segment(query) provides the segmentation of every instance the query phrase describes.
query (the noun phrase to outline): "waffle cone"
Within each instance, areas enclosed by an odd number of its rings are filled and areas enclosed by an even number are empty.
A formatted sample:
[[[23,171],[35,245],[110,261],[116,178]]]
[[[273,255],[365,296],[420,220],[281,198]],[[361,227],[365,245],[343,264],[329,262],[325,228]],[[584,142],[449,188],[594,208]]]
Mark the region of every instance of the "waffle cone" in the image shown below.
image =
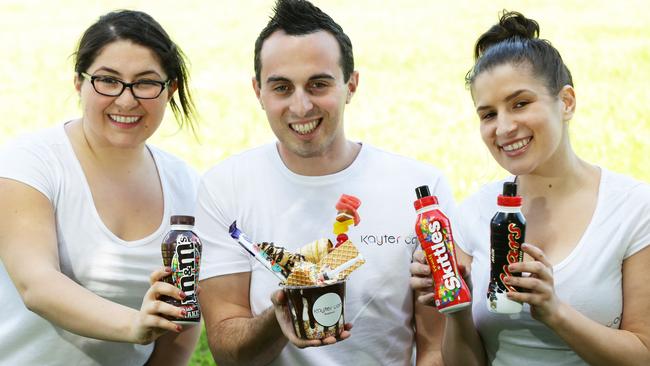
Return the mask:
[[[319,264],[321,269],[321,270],[326,266],[331,269],[335,269],[344,263],[358,256],[359,253],[356,247],[348,240],[336,248],[323,258]],[[349,275],[352,272],[366,262],[363,259],[358,261],[353,265],[340,273],[337,279],[346,279]]]
[[[294,271],[287,277],[286,284],[289,286],[311,286],[316,284],[311,275],[309,269],[301,268],[294,268]]]

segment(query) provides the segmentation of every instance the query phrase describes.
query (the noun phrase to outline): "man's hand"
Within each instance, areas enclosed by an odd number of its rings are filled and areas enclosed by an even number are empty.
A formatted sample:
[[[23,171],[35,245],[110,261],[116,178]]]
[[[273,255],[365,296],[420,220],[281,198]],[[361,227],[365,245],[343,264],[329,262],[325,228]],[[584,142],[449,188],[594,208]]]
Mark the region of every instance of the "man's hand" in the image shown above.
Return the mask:
[[[337,338],[330,336],[321,340],[307,340],[301,339],[296,336],[287,301],[287,297],[283,290],[278,290],[273,293],[271,298],[278,323],[285,337],[298,348],[315,347],[337,343]],[[345,323],[344,328],[340,335],[340,340],[344,340],[351,336],[350,330],[352,327],[352,323]]]

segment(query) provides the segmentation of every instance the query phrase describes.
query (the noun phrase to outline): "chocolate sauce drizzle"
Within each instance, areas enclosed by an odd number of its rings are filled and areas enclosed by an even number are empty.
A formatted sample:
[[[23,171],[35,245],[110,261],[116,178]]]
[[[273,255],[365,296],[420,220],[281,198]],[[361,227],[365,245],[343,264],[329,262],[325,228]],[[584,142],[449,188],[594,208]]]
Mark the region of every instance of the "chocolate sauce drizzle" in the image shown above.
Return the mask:
[[[295,312],[294,328],[301,339],[310,339],[305,328],[307,321],[311,330],[315,330],[318,325],[324,328],[322,337],[334,336],[338,340],[340,340],[340,334],[342,330],[344,319],[345,303],[344,298],[345,292],[345,282],[341,282],[326,286],[318,286],[302,288],[286,288],[285,291],[288,296],[290,310]],[[324,326],[318,323],[314,316],[314,304],[319,297],[328,293],[336,293],[342,300],[341,316],[334,326]],[[305,301],[307,305],[308,320],[303,319]]]

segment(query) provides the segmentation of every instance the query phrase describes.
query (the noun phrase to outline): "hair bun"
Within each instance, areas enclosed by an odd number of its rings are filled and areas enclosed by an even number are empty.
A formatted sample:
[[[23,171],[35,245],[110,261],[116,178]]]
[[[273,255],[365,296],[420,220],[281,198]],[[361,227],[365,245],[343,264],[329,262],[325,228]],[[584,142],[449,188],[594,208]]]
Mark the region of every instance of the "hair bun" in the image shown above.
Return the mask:
[[[474,56],[476,60],[489,48],[494,45],[510,38],[529,39],[534,39],[538,38],[539,32],[539,24],[534,20],[527,18],[521,13],[514,11],[508,11],[504,10],[498,24],[495,24],[478,39],[475,48]]]

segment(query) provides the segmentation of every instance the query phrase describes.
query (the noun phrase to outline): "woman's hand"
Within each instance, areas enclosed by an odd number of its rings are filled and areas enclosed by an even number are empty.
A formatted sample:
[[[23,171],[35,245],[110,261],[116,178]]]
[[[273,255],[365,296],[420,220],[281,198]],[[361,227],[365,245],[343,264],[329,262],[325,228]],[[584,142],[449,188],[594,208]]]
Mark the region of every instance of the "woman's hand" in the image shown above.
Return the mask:
[[[411,289],[417,292],[417,301],[425,305],[434,306],[434,287],[433,278],[423,250],[419,249],[413,253],[413,260],[410,266],[411,277],[409,281]],[[472,290],[470,271],[467,266],[463,265],[457,259],[457,264],[459,272],[463,277],[470,291]],[[456,255],[460,254],[457,250]],[[466,253],[464,256],[467,257]]]
[[[411,277],[409,281],[411,288],[417,293],[417,301],[422,304],[430,306],[434,306],[433,280],[430,268],[426,260],[424,253],[420,248],[413,253],[413,260],[410,266]]]
[[[284,335],[288,340],[298,348],[315,347],[337,343],[337,338],[330,336],[321,340],[307,340],[301,339],[295,334],[294,327],[289,311],[287,297],[283,290],[278,290],[273,293],[271,298],[277,320]],[[352,327],[352,323],[345,323],[344,328],[339,337],[342,340],[349,338],[351,335],[350,331]]]
[[[534,260],[510,264],[508,268],[513,273],[518,273],[527,272],[531,275],[524,277],[509,276],[505,280],[506,284],[519,287],[528,291],[526,292],[508,292],[507,295],[509,299],[521,302],[525,302],[529,304],[531,308],[531,316],[535,319],[543,323],[552,328],[554,322],[558,317],[558,313],[561,309],[563,304],[555,294],[554,287],[553,271],[552,266],[541,249],[529,243],[524,243],[520,248]]]
[[[164,316],[175,317],[184,317],[184,309],[168,304],[160,299],[162,295],[171,297],[181,300],[185,297],[185,294],[173,285],[160,281],[165,277],[171,275],[171,269],[168,267],[164,267],[153,272],[150,277],[150,287],[144,297],[140,311],[135,314],[131,323],[130,338],[133,343],[144,344],[149,344],[168,331],[173,331],[179,333],[182,331],[182,327],[165,318]]]

